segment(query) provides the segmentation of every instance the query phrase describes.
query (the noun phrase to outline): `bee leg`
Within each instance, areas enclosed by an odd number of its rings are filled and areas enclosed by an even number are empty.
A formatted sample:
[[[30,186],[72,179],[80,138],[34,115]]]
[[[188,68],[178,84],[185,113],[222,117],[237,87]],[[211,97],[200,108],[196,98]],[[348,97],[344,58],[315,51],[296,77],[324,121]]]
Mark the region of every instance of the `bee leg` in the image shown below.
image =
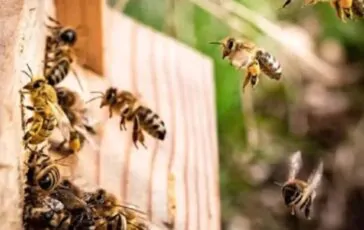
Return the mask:
[[[64,149],[64,145],[68,142],[67,141],[65,138],[63,141],[58,144],[55,148],[57,151],[62,151]]]
[[[247,74],[246,81],[248,82],[243,82],[246,84],[244,85],[243,86],[243,90],[245,86],[250,82],[254,88],[257,85],[258,81],[258,77],[260,73],[260,69],[259,62],[256,60],[254,60],[253,63],[250,64],[247,69]]]
[[[256,76],[252,76],[250,80],[250,82],[253,87],[254,88],[255,88],[259,81],[259,78]]]
[[[346,21],[344,17],[344,12],[342,8],[341,8],[339,4],[339,0],[334,0],[330,1],[330,3],[335,10],[338,18],[343,22],[345,23]]]
[[[109,118],[113,117],[112,116],[112,109],[110,105],[109,107]]]
[[[138,140],[146,149],[146,147],[144,143],[144,136],[142,132],[142,130],[140,126],[139,118],[135,116],[134,121],[132,136],[133,142],[137,149],[138,149],[137,144]]]
[[[282,8],[284,8],[291,3],[292,0],[285,0],[287,1],[283,4]]]
[[[352,19],[353,19],[353,15],[352,6],[353,0],[338,0],[339,2],[340,7],[342,8],[344,13],[347,18]]]
[[[98,133],[96,131],[92,126],[88,125],[85,124],[83,125],[87,132],[88,132],[95,135],[96,134]]]
[[[242,92],[246,91],[245,90],[245,88],[250,81],[251,75],[250,77],[249,73],[247,73],[244,80],[242,87]]]
[[[25,121],[25,126],[34,121],[34,117],[31,117],[29,118]]]
[[[310,215],[311,209],[312,199],[313,198],[309,199],[307,205],[305,207],[304,212],[306,219],[311,219]]]
[[[27,109],[33,111],[35,110],[35,108],[31,106],[23,106]]]
[[[126,130],[126,121],[125,116],[121,115],[121,117],[119,125],[121,131]]]
[[[291,215],[295,215],[295,209],[293,205],[291,208]]]
[[[69,145],[69,147],[73,154],[74,153],[79,152],[81,148],[81,144],[79,134],[77,131],[71,131],[70,135],[70,139],[68,143]]]
[[[85,92],[83,91],[85,91],[81,83],[81,80],[74,68],[71,68],[71,71],[74,75],[80,87],[81,91]]]

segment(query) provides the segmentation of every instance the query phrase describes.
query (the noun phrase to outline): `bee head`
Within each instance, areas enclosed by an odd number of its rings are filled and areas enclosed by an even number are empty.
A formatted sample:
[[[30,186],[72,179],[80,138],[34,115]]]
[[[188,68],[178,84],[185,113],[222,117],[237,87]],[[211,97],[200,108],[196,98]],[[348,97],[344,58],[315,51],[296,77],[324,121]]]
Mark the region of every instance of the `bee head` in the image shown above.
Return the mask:
[[[46,84],[47,84],[45,79],[43,78],[34,78],[34,79],[23,87],[23,89],[31,91],[32,90],[39,90],[43,89]]]
[[[222,57],[223,59],[230,55],[231,51],[232,52],[235,45],[235,38],[231,37],[228,37],[219,42],[210,42],[210,44],[214,44],[221,45],[223,49],[222,53]]]
[[[223,59],[230,55],[230,54],[233,50],[235,45],[235,38],[231,37],[227,37],[229,38],[226,38],[223,46],[223,53],[222,55]]]
[[[65,44],[72,46],[76,43],[77,39],[77,34],[75,30],[71,28],[66,28],[62,30],[61,31],[59,35],[59,39]]]
[[[110,88],[106,91],[104,96],[103,97],[101,102],[100,107],[101,108],[107,105],[112,105],[116,103],[117,101],[117,89],[112,87]]]
[[[300,191],[300,189],[297,185],[296,183],[291,183],[284,185],[282,188],[282,195],[284,199],[285,204],[287,205],[291,203],[297,196]]]
[[[97,205],[103,205],[105,202],[106,195],[106,191],[103,189],[98,189],[93,196],[92,195],[91,202],[92,202]]]

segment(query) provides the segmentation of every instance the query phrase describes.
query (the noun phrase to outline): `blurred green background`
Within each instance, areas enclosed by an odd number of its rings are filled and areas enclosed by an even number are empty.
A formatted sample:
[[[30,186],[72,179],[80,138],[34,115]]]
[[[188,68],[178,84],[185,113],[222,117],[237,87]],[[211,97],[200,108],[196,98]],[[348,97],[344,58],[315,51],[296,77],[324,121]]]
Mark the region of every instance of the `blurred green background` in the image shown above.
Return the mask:
[[[364,204],[361,173],[361,150],[360,139],[363,130],[360,124],[363,113],[364,35],[364,22],[360,19],[343,23],[337,18],[333,8],[327,3],[320,3],[313,6],[301,7],[303,1],[297,0],[284,9],[278,9],[284,4],[282,0],[198,1],[166,0],[142,0],[126,1],[108,0],[110,6],[143,23],[194,48],[213,59],[215,68],[216,97],[219,141],[222,229],[364,229]],[[241,96],[239,84],[245,72],[238,72],[222,59],[219,47],[208,44],[208,42],[220,40],[228,35],[246,37],[268,50],[282,61],[285,76],[279,83],[263,76],[258,86],[254,91],[248,90],[247,95]],[[315,205],[313,220],[309,221],[290,216],[289,212],[283,205],[279,188],[272,182],[286,179],[286,161],[290,154],[300,148],[304,157],[304,167],[299,176],[306,178],[321,157],[325,162],[325,171],[322,188]],[[235,14],[228,5],[238,4],[250,13]],[[284,28],[285,33],[275,32],[274,27]],[[300,45],[295,48],[286,44],[296,42]],[[269,22],[268,26],[260,26],[265,20]]]

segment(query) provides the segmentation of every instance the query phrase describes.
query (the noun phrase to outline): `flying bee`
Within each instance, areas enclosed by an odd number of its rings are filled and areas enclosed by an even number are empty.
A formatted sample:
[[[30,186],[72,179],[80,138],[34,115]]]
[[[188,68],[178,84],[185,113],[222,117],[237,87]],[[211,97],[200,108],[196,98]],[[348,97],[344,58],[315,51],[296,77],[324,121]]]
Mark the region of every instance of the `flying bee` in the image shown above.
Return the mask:
[[[107,192],[103,189],[97,189],[96,191],[90,194],[86,202],[91,205],[95,209],[99,216],[103,217],[107,221],[97,229],[105,229],[105,224],[107,229],[111,229],[132,230],[132,229],[139,230],[145,230],[149,229],[146,218],[146,215],[136,207],[133,207],[129,205],[120,205],[117,199],[114,195]]]
[[[260,74],[262,72],[266,75],[272,79],[276,80],[280,80],[282,74],[282,70],[280,62],[272,55],[268,52],[263,49],[258,47],[253,43],[249,41],[245,40],[237,39],[233,37],[226,37],[220,42],[210,42],[210,44],[217,44],[222,46],[222,57],[223,59],[227,58],[233,66],[240,70],[242,68],[246,69],[246,75],[242,87],[242,92],[249,83],[254,87],[258,84]]]
[[[353,0],[352,5],[352,10],[354,15],[360,18],[363,18],[364,16],[364,0]]]
[[[289,173],[287,181],[283,184],[275,183],[281,187],[283,197],[285,205],[291,209],[291,214],[295,216],[295,209],[296,207],[303,211],[306,218],[311,219],[310,213],[314,200],[316,196],[316,190],[320,183],[323,171],[323,164],[321,160],[319,164],[315,171],[311,173],[310,178],[306,181],[295,178],[302,165],[302,160],[301,153],[302,152],[298,151],[292,155],[290,159]]]
[[[136,96],[131,93],[131,92],[110,87],[105,92],[90,92],[93,93],[101,94],[90,100],[89,102],[98,98],[102,98],[101,102],[100,107],[108,106],[109,112],[109,117],[112,117],[113,113],[119,113],[121,117],[120,122],[120,130],[126,130],[126,122],[133,122],[132,140],[137,149],[137,142],[139,142],[146,148],[144,141],[144,135],[142,131],[145,131],[153,137],[160,140],[164,140],[166,135],[166,131],[165,124],[157,114],[147,107],[142,105]]]
[[[68,118],[73,129],[70,132],[69,148],[72,153],[78,152],[82,147],[86,139],[95,150],[96,148],[96,144],[91,136],[96,134],[95,128],[91,126],[86,115],[87,110],[85,104],[80,95],[76,92],[69,89],[65,87],[55,87],[56,93],[57,93],[58,103]],[[67,140],[63,140],[56,149],[62,149]]]
[[[28,172],[26,173],[27,183],[32,186],[37,186],[43,191],[49,193],[57,187],[60,182],[61,178],[60,171],[55,161],[54,161],[47,155],[42,150],[47,146],[43,146],[40,150],[34,150],[27,146],[26,146],[28,150],[29,154],[28,160],[25,164],[28,166]]]
[[[69,130],[72,129],[69,121],[67,117],[61,108],[58,104],[57,94],[53,87],[47,83],[45,79],[41,77],[34,77],[32,72],[29,66],[27,65],[30,72],[22,71],[32,80],[24,86],[20,92],[22,98],[26,94],[30,94],[30,99],[33,105],[29,106],[21,105],[30,110],[33,111],[33,116],[25,121],[25,126],[30,125],[29,129],[26,129],[23,139],[25,145],[30,144],[36,145],[41,143],[49,137],[56,126],[60,128],[63,136],[68,140],[69,138]]]
[[[58,84],[65,79],[70,71],[73,72],[81,88],[83,87],[78,76],[72,67],[72,65],[76,59],[75,50],[75,45],[77,41],[77,28],[67,27],[69,26],[63,26],[56,20],[48,15],[48,19],[55,24],[54,26],[46,25],[50,32],[46,39],[46,47],[44,61],[44,75],[47,80],[48,84],[54,86]]]
[[[353,19],[353,10],[352,6],[354,1],[355,3],[355,0],[304,0],[304,6],[309,5],[313,5],[319,2],[330,2],[331,6],[335,9],[337,15],[340,19],[341,21],[345,22],[345,18],[352,19]],[[282,7],[283,8],[284,8],[289,5],[292,1],[293,0],[286,0]]]

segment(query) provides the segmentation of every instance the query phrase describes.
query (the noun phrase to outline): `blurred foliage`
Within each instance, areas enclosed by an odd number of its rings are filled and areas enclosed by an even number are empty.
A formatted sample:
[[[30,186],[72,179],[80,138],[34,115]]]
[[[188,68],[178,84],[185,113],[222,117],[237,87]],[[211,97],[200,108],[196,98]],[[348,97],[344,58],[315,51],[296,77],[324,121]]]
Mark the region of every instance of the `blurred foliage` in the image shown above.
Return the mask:
[[[276,161],[272,154],[282,151],[301,149],[308,153],[319,153],[326,147],[314,137],[304,137],[291,134],[288,127],[288,119],[284,119],[280,116],[272,116],[270,108],[260,108],[255,110],[255,121],[258,127],[269,133],[271,145],[251,149],[248,143],[246,120],[242,113],[240,91],[240,80],[244,73],[234,70],[226,61],[222,60],[219,47],[208,44],[209,41],[219,40],[230,34],[236,34],[225,21],[220,20],[205,10],[188,1],[174,0],[138,0],[136,1],[129,1],[124,9],[124,13],[135,19],[188,45],[212,58],[215,68],[216,99],[217,109],[220,158],[220,177],[222,208],[223,217],[227,218],[236,209],[240,209],[244,206],[242,200],[258,188],[252,185],[245,170],[239,167],[233,159],[239,158],[250,151],[258,161],[260,157],[271,159],[272,163]],[[239,0],[238,2],[255,11],[266,18],[274,22],[283,21],[300,24],[309,16],[314,18],[320,23],[320,32],[315,41],[317,45],[329,38],[340,42],[346,53],[348,61],[364,60],[364,24],[361,20],[343,23],[337,18],[332,7],[326,3],[319,3],[314,6],[302,7],[302,1],[292,1],[291,5],[284,9],[280,9],[284,1],[280,0],[269,1],[265,0]],[[283,109],[292,99],[292,93],[282,86],[268,87],[264,83],[262,88],[258,87],[255,101],[268,101],[267,104],[283,106]],[[244,35],[255,41],[264,36],[264,32],[255,29],[254,25],[245,22]],[[109,0],[109,5],[114,6],[117,0]],[[272,39],[270,43],[276,43]],[[288,154],[288,151],[280,154]]]

